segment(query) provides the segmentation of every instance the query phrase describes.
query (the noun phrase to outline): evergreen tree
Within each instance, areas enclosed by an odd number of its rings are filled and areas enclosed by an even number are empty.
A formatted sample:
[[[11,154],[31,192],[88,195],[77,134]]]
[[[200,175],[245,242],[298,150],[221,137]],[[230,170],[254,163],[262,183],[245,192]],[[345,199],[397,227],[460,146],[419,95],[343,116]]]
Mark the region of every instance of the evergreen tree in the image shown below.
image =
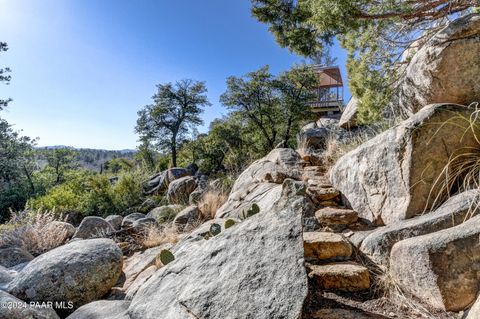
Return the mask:
[[[177,153],[180,142],[185,138],[189,128],[192,128],[203,123],[199,115],[203,112],[203,107],[211,105],[206,95],[207,91],[205,83],[189,79],[179,81],[174,84],[169,83],[157,85],[157,92],[153,97],[154,103],[146,106],[138,112],[139,117],[137,121],[136,132],[140,135],[142,140],[153,141],[160,151],[170,151],[172,165],[177,167]]]

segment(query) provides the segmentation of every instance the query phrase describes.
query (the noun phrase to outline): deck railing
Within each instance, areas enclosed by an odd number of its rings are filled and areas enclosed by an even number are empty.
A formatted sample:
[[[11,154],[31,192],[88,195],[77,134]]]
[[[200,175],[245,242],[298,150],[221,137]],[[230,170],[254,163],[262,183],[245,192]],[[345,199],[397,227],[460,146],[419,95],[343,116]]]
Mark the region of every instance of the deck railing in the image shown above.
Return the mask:
[[[343,100],[329,100],[325,101],[314,101],[309,103],[310,107],[315,110],[316,109],[320,111],[322,110],[320,109],[330,109],[334,108],[339,110],[340,111],[342,110],[343,106]]]

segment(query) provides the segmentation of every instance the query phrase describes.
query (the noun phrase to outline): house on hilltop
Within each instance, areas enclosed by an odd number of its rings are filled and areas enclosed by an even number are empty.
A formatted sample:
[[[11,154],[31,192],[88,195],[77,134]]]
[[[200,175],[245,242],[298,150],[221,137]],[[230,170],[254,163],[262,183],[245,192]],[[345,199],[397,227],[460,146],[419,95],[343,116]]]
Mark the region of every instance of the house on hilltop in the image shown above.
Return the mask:
[[[312,65],[313,68],[319,77],[319,85],[317,89],[317,96],[316,100],[309,103],[313,112],[317,113],[320,116],[338,114],[342,112],[344,107],[343,102],[343,82],[340,70],[338,66],[332,66]]]

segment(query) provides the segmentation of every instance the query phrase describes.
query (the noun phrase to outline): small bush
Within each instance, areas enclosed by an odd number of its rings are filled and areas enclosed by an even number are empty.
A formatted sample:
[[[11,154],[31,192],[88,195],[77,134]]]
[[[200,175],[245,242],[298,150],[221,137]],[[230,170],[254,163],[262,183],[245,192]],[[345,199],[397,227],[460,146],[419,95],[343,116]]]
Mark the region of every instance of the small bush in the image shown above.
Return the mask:
[[[128,208],[141,204],[145,198],[142,192],[142,183],[144,176],[139,172],[125,172],[118,177],[118,180],[114,181],[111,175],[97,174],[79,171],[66,182],[50,189],[45,195],[31,199],[26,206],[34,210],[50,211],[54,210],[60,214],[73,211],[78,212],[86,216],[93,215],[106,216],[112,214],[121,214]]]

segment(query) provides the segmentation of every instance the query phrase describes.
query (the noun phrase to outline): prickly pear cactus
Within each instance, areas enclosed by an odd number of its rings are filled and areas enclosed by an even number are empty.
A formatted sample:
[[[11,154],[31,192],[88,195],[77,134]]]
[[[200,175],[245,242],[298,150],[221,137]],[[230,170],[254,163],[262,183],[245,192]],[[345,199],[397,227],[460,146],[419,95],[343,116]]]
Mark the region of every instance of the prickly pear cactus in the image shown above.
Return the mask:
[[[160,260],[163,265],[166,265],[171,262],[174,261],[175,258],[172,252],[167,249],[165,249],[160,252],[159,257]]]
[[[254,215],[259,213],[260,211],[260,210],[259,206],[255,203],[253,203],[251,207],[251,208],[246,211],[243,211],[240,217],[241,217],[242,220],[246,219]]]
[[[231,219],[229,219],[225,221],[225,229],[227,229],[235,225],[235,221]]]
[[[213,236],[215,236],[221,233],[221,226],[219,224],[215,223],[213,223],[212,225],[211,223],[210,230],[210,234]]]
[[[260,210],[259,206],[255,203],[254,203],[249,211],[249,216],[252,216],[260,212]]]

